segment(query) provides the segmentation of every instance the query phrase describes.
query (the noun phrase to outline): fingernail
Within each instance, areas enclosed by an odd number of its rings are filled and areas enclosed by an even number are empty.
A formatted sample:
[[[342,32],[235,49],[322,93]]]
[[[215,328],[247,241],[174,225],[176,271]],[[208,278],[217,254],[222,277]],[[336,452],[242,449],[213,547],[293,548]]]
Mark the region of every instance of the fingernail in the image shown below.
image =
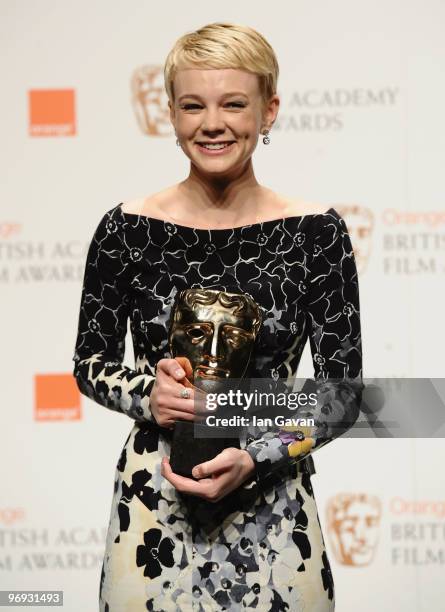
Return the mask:
[[[178,369],[175,371],[175,375],[179,377],[181,377],[185,376],[185,372],[183,370],[179,369]]]
[[[197,468],[193,468],[192,473],[192,474],[195,478],[199,477],[199,469]]]

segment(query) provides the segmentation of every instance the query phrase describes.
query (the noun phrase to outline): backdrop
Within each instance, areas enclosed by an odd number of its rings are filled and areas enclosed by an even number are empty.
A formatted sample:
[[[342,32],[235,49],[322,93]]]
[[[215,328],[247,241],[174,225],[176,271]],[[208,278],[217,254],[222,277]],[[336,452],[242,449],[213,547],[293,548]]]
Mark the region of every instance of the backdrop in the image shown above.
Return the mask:
[[[351,235],[359,269],[365,377],[442,377],[444,336],[442,295],[445,271],[445,217],[443,192],[445,83],[444,4],[441,0],[279,1],[171,2],[83,0],[1,0],[2,152],[0,259],[2,370],[0,528],[0,581],[2,589],[63,589],[66,612],[97,609],[99,577],[117,460],[133,422],[79,395],[71,372],[86,251],[101,215],[120,202],[158,191],[187,177],[189,162],[176,143],[169,120],[162,70],[167,53],[178,37],[211,21],[228,20],[252,26],[265,35],[275,49],[281,69],[278,92],[282,104],[267,147],[259,140],[253,164],[259,182],[284,194],[334,206],[343,215]],[[438,610],[443,605],[445,550],[445,496],[442,473],[445,451],[442,439],[341,439],[314,454],[317,473],[312,479],[333,572],[338,612],[388,610],[410,612]],[[306,347],[299,375],[312,376],[309,347]],[[131,339],[128,335],[125,364],[133,368]]]

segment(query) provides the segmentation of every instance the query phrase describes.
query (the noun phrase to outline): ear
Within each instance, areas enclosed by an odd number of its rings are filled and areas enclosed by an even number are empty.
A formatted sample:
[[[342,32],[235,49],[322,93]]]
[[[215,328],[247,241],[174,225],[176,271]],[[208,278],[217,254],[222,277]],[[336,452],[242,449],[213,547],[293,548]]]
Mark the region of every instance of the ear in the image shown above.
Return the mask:
[[[275,93],[270,99],[265,106],[262,118],[262,130],[266,125],[270,131],[277,117],[280,104],[280,100],[279,96]]]

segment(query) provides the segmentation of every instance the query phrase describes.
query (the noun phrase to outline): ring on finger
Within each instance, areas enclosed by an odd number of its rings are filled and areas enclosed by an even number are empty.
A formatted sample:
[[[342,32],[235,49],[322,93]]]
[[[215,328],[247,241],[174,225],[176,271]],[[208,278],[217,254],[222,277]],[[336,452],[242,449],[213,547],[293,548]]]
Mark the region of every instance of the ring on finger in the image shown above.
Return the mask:
[[[189,399],[190,397],[190,393],[189,389],[185,388],[181,390],[180,397],[185,399]]]

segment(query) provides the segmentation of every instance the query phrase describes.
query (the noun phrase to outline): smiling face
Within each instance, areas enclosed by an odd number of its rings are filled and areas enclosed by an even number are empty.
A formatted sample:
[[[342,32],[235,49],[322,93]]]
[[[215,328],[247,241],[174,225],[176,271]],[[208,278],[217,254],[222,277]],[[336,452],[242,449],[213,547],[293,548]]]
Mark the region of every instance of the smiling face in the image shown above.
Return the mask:
[[[243,168],[250,158],[257,144],[260,131],[271,127],[278,112],[279,98],[275,94],[265,106],[260,92],[258,78],[255,74],[237,69],[205,69],[185,68],[177,71],[173,81],[175,98],[174,105],[169,101],[171,119],[182,148],[193,164],[206,173],[225,176]],[[207,149],[201,143],[225,143],[230,145],[220,149]]]
[[[169,338],[172,356],[184,356],[189,359],[193,370],[193,382],[197,387],[209,389],[230,378],[242,378],[247,368],[260,320],[260,313],[255,303],[244,296],[211,290],[189,290],[181,295],[173,311]]]

